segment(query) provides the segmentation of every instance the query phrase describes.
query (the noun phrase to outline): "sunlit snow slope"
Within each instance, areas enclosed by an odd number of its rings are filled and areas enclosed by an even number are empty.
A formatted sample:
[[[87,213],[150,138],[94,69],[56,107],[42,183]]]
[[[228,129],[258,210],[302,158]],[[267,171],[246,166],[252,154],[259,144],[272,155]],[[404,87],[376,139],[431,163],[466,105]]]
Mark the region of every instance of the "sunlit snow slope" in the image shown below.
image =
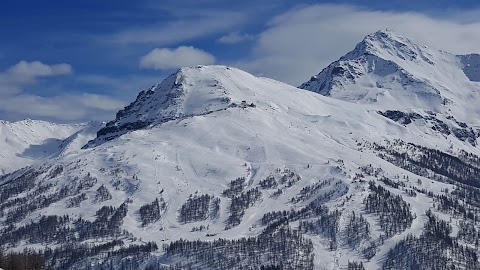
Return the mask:
[[[0,121],[0,173],[5,173],[10,172],[31,164],[36,161],[44,159],[62,150],[66,143],[62,141],[75,133],[81,133],[86,128],[91,128],[93,124],[76,124],[72,125],[62,124],[56,124],[44,121],[32,120],[28,119],[14,122]],[[91,134],[87,141],[98,131],[99,128],[90,132]],[[82,145],[86,142],[80,142]]]

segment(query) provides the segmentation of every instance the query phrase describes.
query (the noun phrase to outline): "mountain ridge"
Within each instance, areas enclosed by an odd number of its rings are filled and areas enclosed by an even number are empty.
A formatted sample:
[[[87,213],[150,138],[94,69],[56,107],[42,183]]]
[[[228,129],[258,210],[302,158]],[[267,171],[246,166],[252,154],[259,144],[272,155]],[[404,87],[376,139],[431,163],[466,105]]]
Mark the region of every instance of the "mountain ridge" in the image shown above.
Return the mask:
[[[80,130],[63,141],[69,146],[73,139],[72,151],[59,152],[51,158],[0,177],[0,246],[20,250],[28,246],[40,250],[48,266],[57,269],[246,269],[404,269],[458,269],[479,269],[477,244],[480,240],[480,221],[476,213],[480,212],[480,184],[477,177],[480,172],[479,131],[472,116],[465,120],[462,114],[441,102],[445,89],[438,90],[435,74],[427,81],[402,67],[407,59],[394,62],[384,59],[378,71],[379,58],[369,58],[372,54],[352,55],[343,64],[351,69],[333,75],[342,80],[343,92],[355,91],[358,79],[379,72],[376,82],[397,78],[417,87],[416,93],[439,90],[438,109],[422,102],[423,107],[387,102],[363,102],[326,96],[225,66],[196,66],[181,69],[160,83],[142,92],[106,126],[96,125],[82,135]],[[95,131],[99,129],[94,139],[78,150]],[[392,96],[402,90],[389,85]],[[338,60],[330,66],[330,71],[339,66]],[[443,59],[431,57],[434,64]],[[355,73],[357,67],[367,68]]]
[[[40,120],[25,119],[13,122],[7,121],[0,121],[0,145],[2,149],[0,171],[4,173],[10,172],[48,157],[54,154],[58,149],[62,143],[62,141],[71,135],[91,125],[90,123],[78,124],[58,124]]]

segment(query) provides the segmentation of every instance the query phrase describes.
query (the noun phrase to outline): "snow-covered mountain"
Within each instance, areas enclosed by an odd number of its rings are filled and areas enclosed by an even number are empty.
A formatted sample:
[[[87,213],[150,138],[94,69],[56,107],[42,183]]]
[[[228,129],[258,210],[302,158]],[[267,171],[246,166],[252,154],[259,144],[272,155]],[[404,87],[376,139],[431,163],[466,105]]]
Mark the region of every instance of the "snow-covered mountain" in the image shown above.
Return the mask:
[[[452,63],[450,76],[462,77],[467,87],[476,83],[464,78],[475,78],[475,56],[461,58],[413,43],[392,32],[378,32],[368,37],[352,52],[326,69],[315,79],[303,85],[307,91],[270,79],[257,77],[235,68],[222,66],[199,66],[183,68],[160,83],[140,93],[135,101],[125,108],[79,151],[69,151],[0,178],[0,247],[22,250],[26,246],[42,251],[48,265],[57,269],[446,269],[480,269],[478,258],[480,194],[480,155],[476,111],[469,116],[459,108],[477,98],[470,88],[437,88],[440,84],[461,85],[461,81],[440,80],[440,73]],[[387,87],[371,87],[366,84],[367,77],[375,82],[390,82]],[[428,82],[420,72],[433,72]],[[427,63],[431,69],[422,71]],[[470,100],[464,99],[470,93]]]
[[[425,46],[402,36],[390,30],[385,30],[374,33],[366,37],[350,52],[324,69],[309,81],[299,87],[328,96],[350,102],[374,104],[376,108],[387,108],[393,110],[415,110],[422,109],[434,112],[454,115],[459,121],[466,122],[479,119],[471,116],[480,114],[480,85],[479,81],[480,67],[480,56],[476,54],[459,56]]]
[[[308,81],[299,87],[323,95],[353,103],[362,103],[397,122],[419,128],[428,127],[447,136],[451,134],[459,139],[476,145],[480,123],[480,84],[478,80],[480,72],[480,58],[477,54],[458,56],[423,45],[402,36],[390,30],[376,32],[364,38],[353,50],[330,65]]]
[[[44,121],[26,119],[21,121],[12,122],[4,121],[0,121],[0,174],[4,174],[16,170],[40,160],[45,159],[66,150],[71,151],[76,148],[80,149],[72,145],[64,149],[69,144],[74,140],[70,139],[68,143],[63,141],[73,134],[86,134],[87,129],[91,131],[88,139],[95,137],[95,133],[102,127],[99,127],[96,131],[94,127],[99,125],[98,123],[78,124],[69,125],[67,124],[56,124]],[[87,142],[75,140],[83,145]]]
[[[241,105],[242,99],[246,94],[255,96],[255,92],[251,90],[247,93],[240,92],[249,88],[244,85],[237,86],[234,82],[229,82],[225,85],[218,84],[223,80],[224,82],[228,73],[218,73],[210,71],[210,67],[199,67],[194,71],[199,74],[191,75],[193,69],[189,68],[185,68],[167,78],[160,84],[154,86],[147,90],[140,92],[135,101],[117,113],[115,120],[110,122],[99,132],[98,137],[87,146],[93,146],[105,141],[115,138],[129,131],[140,129],[150,126],[177,119],[182,119],[194,116],[204,115],[216,111],[220,111],[236,104]],[[235,81],[241,82],[244,77],[251,80],[252,75],[248,74],[238,73]],[[225,67],[226,71],[231,68]],[[261,89],[261,85],[256,88]],[[202,74],[206,75],[206,79]]]

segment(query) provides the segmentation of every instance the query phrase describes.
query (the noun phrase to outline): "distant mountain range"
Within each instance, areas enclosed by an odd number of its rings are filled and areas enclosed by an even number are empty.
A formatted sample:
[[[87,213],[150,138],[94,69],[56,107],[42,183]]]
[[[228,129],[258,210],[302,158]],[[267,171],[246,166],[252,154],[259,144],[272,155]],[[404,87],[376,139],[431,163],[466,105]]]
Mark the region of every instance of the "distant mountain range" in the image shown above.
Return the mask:
[[[419,44],[392,31],[386,30],[369,35],[351,51],[298,88],[271,79],[258,77],[232,67],[220,66],[198,66],[182,68],[159,84],[139,93],[135,101],[117,113],[116,118],[106,124],[58,125],[32,120],[2,124],[1,139],[9,150],[0,152],[9,163],[1,163],[6,173],[0,177],[0,248],[16,250],[31,248],[40,251],[48,267],[61,269],[479,269],[480,215],[480,106],[480,55],[457,56]]]
[[[93,122],[82,124],[57,124],[44,121],[27,119],[20,121],[12,122],[4,121],[0,121],[0,173],[3,174],[16,170],[40,160],[42,160],[68,152],[79,149],[87,142],[95,137],[97,131],[104,126],[102,123]]]

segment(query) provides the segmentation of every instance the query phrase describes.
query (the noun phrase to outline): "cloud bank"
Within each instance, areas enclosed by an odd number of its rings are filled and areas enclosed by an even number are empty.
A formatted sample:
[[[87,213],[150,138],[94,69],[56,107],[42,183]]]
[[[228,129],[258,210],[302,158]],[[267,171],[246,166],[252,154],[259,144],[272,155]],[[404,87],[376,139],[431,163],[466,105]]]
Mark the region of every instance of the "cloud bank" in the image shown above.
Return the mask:
[[[49,65],[38,61],[28,62],[23,60],[12,66],[3,72],[0,72],[0,112],[2,118],[9,119],[29,118],[48,119],[60,121],[73,121],[89,119],[102,119],[106,113],[112,113],[123,107],[124,103],[113,98],[95,94],[89,94],[85,93],[73,94],[64,93],[59,95],[46,97],[27,93],[25,89],[30,86],[35,85],[40,78],[47,77],[52,77],[72,74],[72,69],[71,65],[65,63]]]

